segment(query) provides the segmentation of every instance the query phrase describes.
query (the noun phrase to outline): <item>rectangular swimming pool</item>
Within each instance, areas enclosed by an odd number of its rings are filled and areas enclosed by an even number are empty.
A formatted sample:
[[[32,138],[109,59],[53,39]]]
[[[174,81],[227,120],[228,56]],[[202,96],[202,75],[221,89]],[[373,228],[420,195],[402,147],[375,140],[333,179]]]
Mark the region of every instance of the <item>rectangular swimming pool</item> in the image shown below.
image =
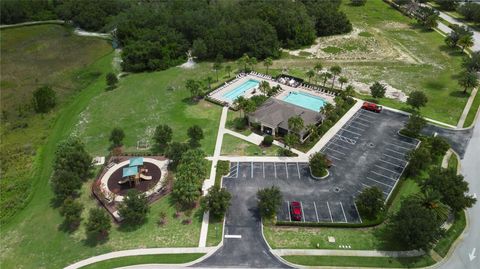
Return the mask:
[[[232,90],[224,94],[223,95],[224,98],[230,101],[233,101],[243,94],[247,91],[258,86],[260,83],[260,82],[256,80],[251,79],[238,86]]]
[[[314,111],[319,112],[320,110],[327,102],[323,99],[317,96],[302,92],[290,92],[288,95],[283,98],[283,101]]]

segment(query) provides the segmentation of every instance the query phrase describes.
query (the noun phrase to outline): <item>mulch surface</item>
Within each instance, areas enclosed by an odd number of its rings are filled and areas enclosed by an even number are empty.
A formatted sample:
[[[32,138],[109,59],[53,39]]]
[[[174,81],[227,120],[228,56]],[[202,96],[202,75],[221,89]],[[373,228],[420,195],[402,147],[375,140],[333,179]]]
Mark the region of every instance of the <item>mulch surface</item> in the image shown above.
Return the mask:
[[[123,168],[128,166],[128,164],[118,169],[112,174],[108,180],[108,186],[109,190],[118,195],[124,195],[131,189],[136,189],[141,192],[145,192],[149,190],[155,186],[158,182],[160,180],[161,174],[160,168],[153,164],[154,163],[144,162],[144,167],[148,169],[148,173],[145,174],[148,176],[152,176],[152,180],[144,180],[140,179],[140,183],[133,187],[134,183],[130,184],[131,183],[118,184],[118,181],[122,180],[122,172]]]

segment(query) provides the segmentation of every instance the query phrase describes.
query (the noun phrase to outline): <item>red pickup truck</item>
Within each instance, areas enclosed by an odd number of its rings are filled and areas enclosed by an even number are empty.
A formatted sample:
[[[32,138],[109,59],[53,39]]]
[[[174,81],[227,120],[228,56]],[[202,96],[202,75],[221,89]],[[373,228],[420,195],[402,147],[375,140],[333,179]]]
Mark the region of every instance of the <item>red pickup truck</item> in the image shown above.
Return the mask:
[[[364,102],[362,106],[362,110],[363,109],[371,111],[378,113],[382,111],[382,106],[378,105],[374,103],[366,102]]]

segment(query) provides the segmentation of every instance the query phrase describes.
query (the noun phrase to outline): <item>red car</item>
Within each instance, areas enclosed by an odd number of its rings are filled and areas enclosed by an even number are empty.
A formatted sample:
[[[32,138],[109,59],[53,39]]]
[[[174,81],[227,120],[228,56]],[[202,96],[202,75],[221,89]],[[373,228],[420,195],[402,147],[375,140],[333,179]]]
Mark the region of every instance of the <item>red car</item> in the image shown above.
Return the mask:
[[[290,209],[291,219],[295,221],[301,221],[302,219],[302,212],[301,203],[296,201],[294,201],[290,203]]]
[[[364,102],[362,106],[362,110],[363,109],[379,113],[380,112],[382,111],[382,106],[378,105],[377,104],[368,102]]]

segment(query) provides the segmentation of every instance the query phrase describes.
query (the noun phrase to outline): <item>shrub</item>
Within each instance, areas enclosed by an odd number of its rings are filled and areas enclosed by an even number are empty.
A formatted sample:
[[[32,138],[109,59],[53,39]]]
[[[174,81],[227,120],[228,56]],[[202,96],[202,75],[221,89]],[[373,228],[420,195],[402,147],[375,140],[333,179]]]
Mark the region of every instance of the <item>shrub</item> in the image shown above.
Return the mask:
[[[102,240],[106,239],[111,228],[111,221],[109,216],[108,216],[103,208],[92,208],[89,212],[88,220],[86,224],[86,228],[87,238],[91,240]]]
[[[375,82],[370,88],[371,93],[372,97],[377,98],[382,98],[385,96],[386,88],[386,87],[378,82]]]
[[[123,201],[120,205],[119,210],[119,215],[122,217],[125,224],[128,225],[134,226],[142,224],[146,220],[147,214],[149,210],[148,200],[145,194],[139,192],[138,190],[133,189],[128,191],[126,196],[125,196]]]
[[[112,142],[112,145],[114,148],[122,146],[122,142],[125,136],[123,129],[117,127],[113,129],[112,130],[110,136],[109,141]]]
[[[326,175],[328,166],[328,161],[325,155],[320,152],[318,152],[310,156],[309,163],[310,168],[313,176],[318,177],[322,177]]]
[[[225,214],[230,204],[231,195],[225,188],[221,188],[218,186],[213,186],[209,191],[207,195],[203,197],[201,201],[202,209],[205,211],[209,211],[212,216],[219,219]]]
[[[62,225],[66,230],[71,231],[75,230],[79,225],[81,221],[81,216],[83,209],[83,205],[79,202],[70,197],[64,201],[62,206],[60,209],[60,214],[64,217],[64,221]]]
[[[356,197],[355,201],[359,211],[362,217],[366,218],[371,220],[376,218],[379,213],[383,211],[384,207],[384,199],[382,191],[377,187],[370,187],[365,189]]]
[[[269,135],[266,135],[263,140],[262,144],[265,146],[271,146],[273,142],[274,138],[273,140],[273,136]]]
[[[276,214],[277,208],[281,205],[282,201],[282,196],[278,187],[273,185],[272,187],[259,190],[257,193],[258,203],[259,212],[261,217],[269,219],[273,218]]]
[[[47,86],[42,86],[44,87],[37,88],[33,93],[33,97],[32,101],[35,112],[40,113],[46,113],[50,111],[51,109],[55,107],[56,103],[56,95],[55,91],[53,91],[51,87]]]

